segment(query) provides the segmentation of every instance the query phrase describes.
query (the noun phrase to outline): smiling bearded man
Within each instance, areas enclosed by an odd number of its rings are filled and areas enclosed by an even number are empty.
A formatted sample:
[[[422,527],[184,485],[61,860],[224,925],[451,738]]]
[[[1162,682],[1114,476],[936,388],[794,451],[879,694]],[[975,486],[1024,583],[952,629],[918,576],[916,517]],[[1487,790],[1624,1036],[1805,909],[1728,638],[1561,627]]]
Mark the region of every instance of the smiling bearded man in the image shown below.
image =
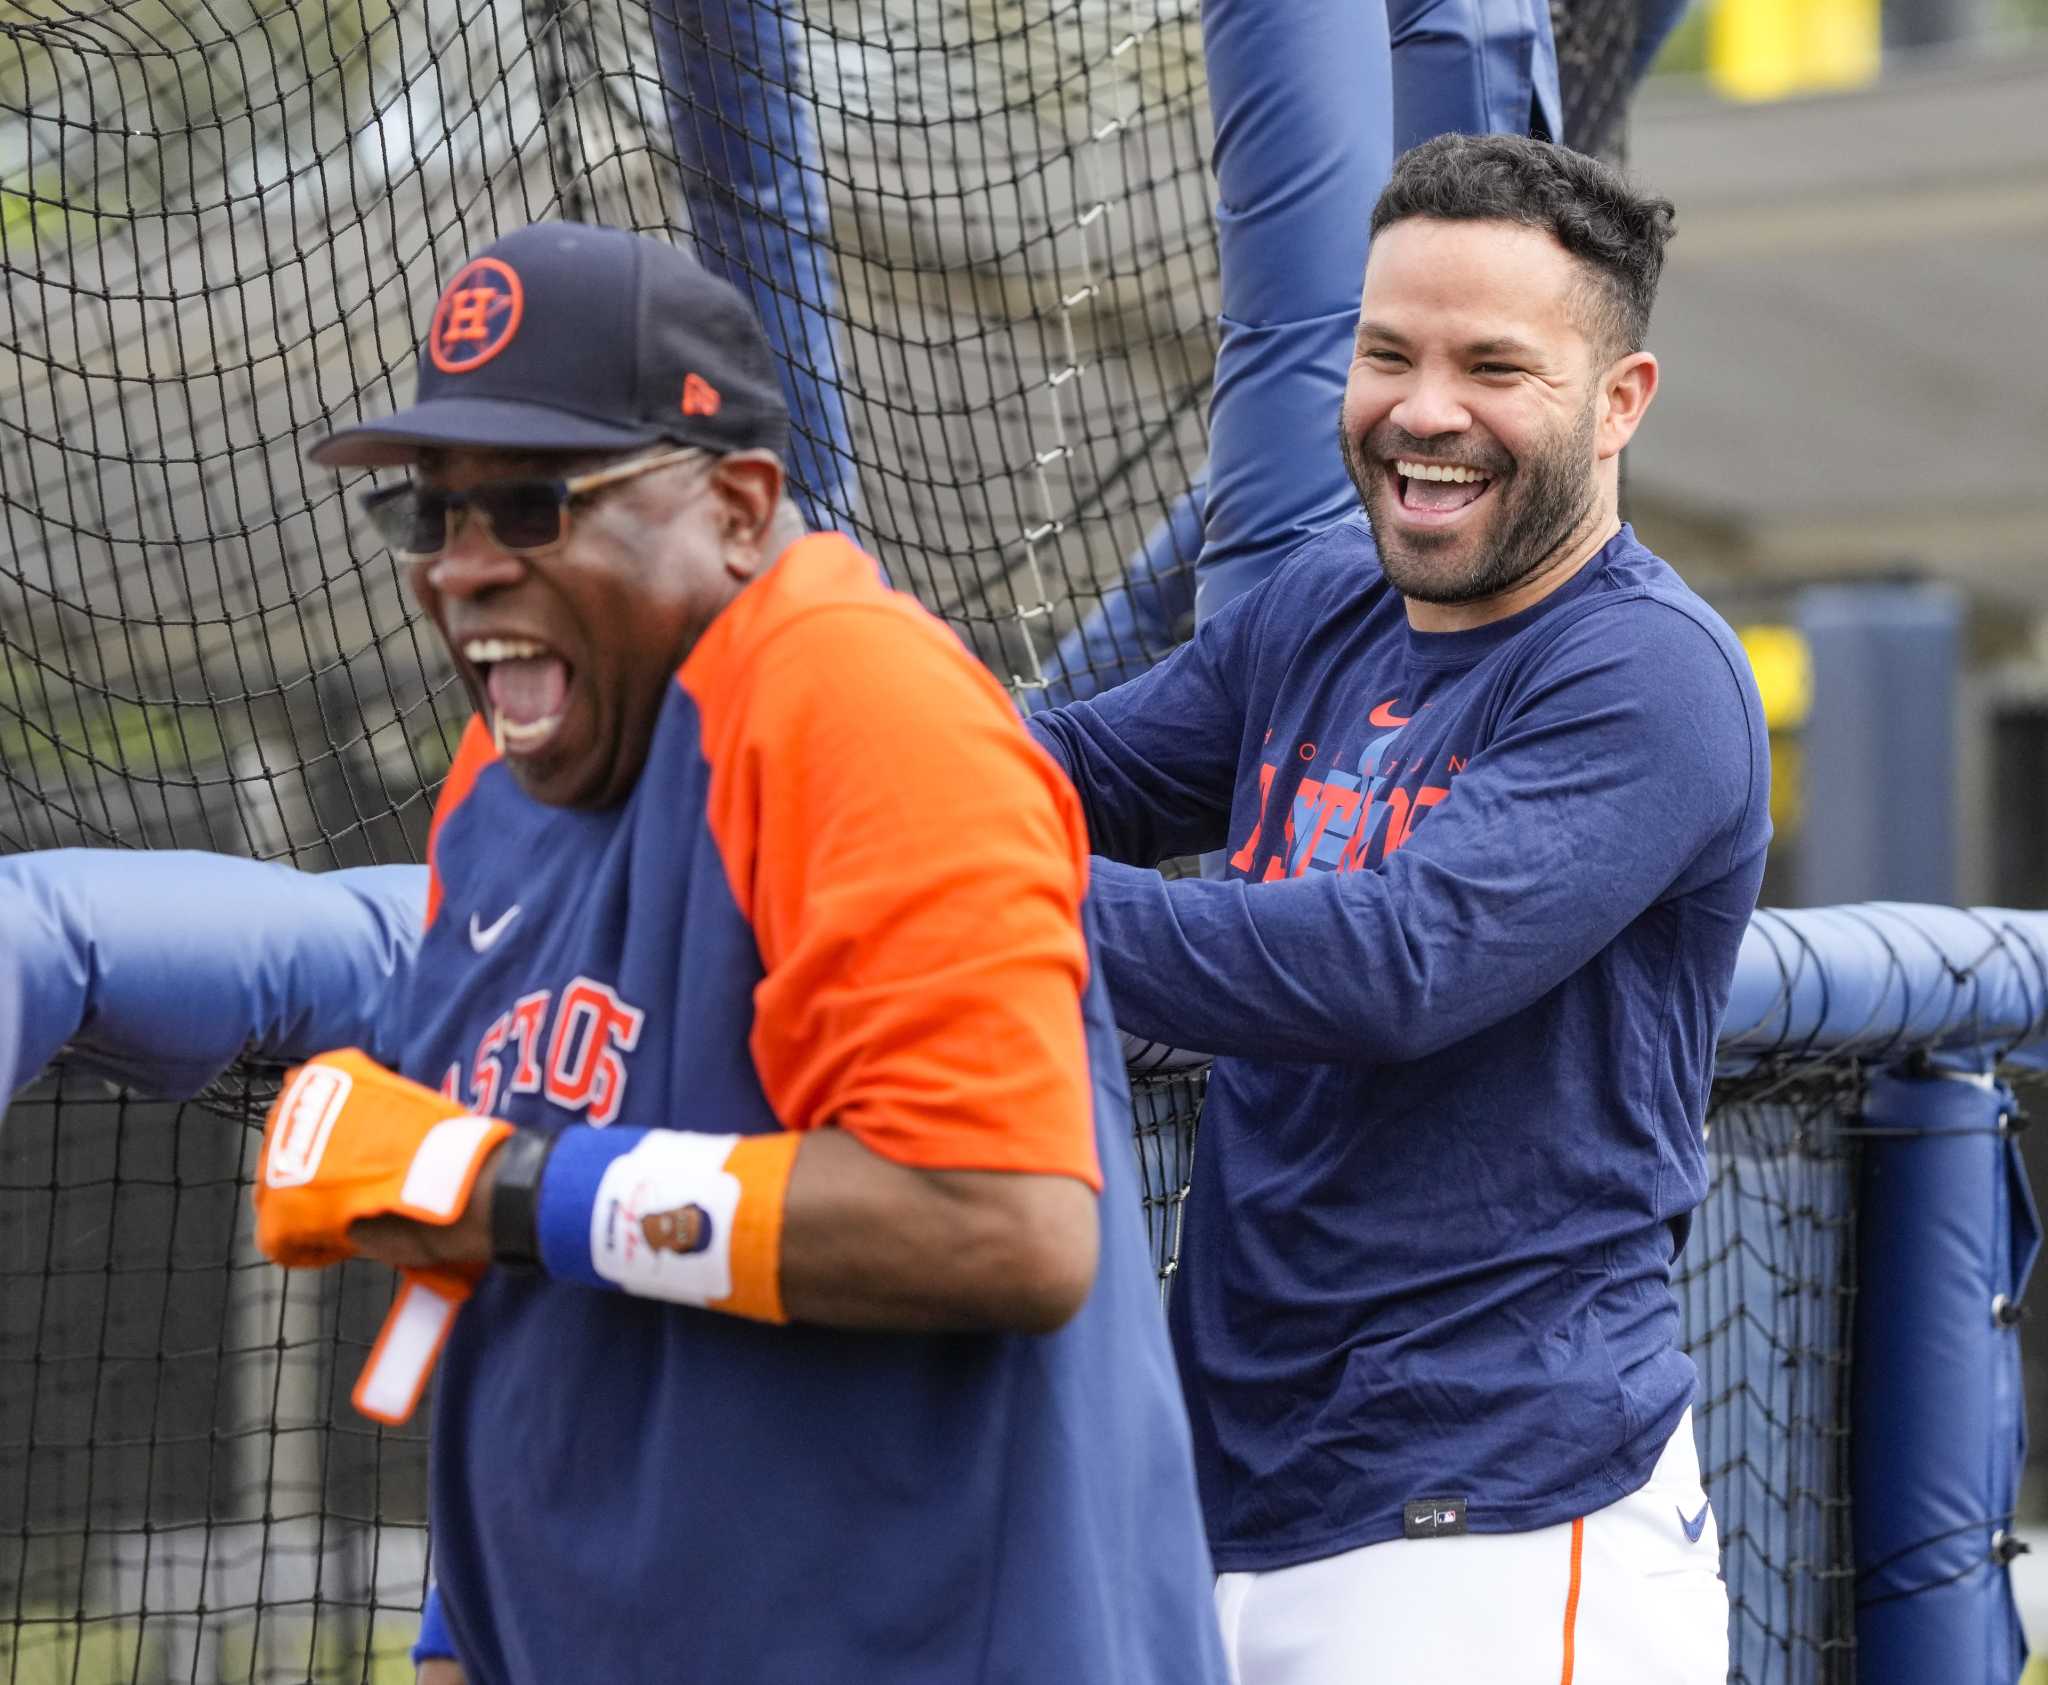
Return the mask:
[[[433,817],[426,932],[383,1041],[402,1050],[395,1072],[347,1049],[302,1066],[274,1107],[256,1187],[259,1245],[288,1268],[368,1255],[408,1272],[356,1399],[380,1420],[408,1416],[445,1337],[432,1437],[433,1594],[419,1647],[423,1678],[515,1685],[670,1677],[678,1655],[695,1679],[1221,1683],[1222,1667],[1185,1431],[1137,1208],[1122,1062],[1084,936],[1085,839],[1073,793],[1024,734],[1008,698],[957,642],[840,534],[808,534],[784,490],[787,422],[767,341],[738,295],[662,242],[605,228],[545,223],[510,234],[456,272],[432,313],[413,407],[323,440],[315,461],[413,470],[364,501],[445,640],[476,707]]]
[[[1492,599],[1562,558],[1576,542],[1582,543],[1599,513],[1597,482],[1584,469],[1594,456],[1598,403],[1589,381],[1584,405],[1566,431],[1533,443],[1519,460],[1484,448],[1484,441],[1451,434],[1417,441],[1391,421],[1383,422],[1361,443],[1347,430],[1348,410],[1340,416],[1339,443],[1345,465],[1378,539],[1380,565],[1390,583],[1409,601],[1459,605]],[[1500,500],[1488,519],[1461,523],[1457,517],[1491,493]]]
[[[1371,525],[1352,519],[1313,538],[1143,679],[1031,720],[1087,805],[1101,959],[1120,1023],[1141,1036],[1213,1055],[1170,1317],[1189,1404],[1227,1652],[1239,1685],[1351,1685],[1362,1678],[1716,1684],[1725,1677],[1727,1604],[1689,1420],[1697,1376],[1680,1346],[1669,1272],[1706,1186],[1702,1126],[1717,1030],[1769,838],[1767,738],[1746,661],[1729,628],[1618,519],[1618,460],[1655,394],[1658,368],[1644,341],[1672,211],[1598,162],[1519,136],[1446,136],[1404,154],[1376,208],[1338,440]],[[1151,868],[1163,855],[1226,850],[1226,878],[1165,880]]]
[[[1488,618],[1500,618],[1564,583],[1618,528],[1615,492],[1604,479],[1655,394],[1658,367],[1641,345],[1643,324],[1585,280],[1577,258],[1543,228],[1400,212],[1402,200],[1389,199],[1376,217],[1353,365],[1337,427],[1342,458],[1372,525],[1382,570],[1407,601],[1445,607],[1485,605]]]

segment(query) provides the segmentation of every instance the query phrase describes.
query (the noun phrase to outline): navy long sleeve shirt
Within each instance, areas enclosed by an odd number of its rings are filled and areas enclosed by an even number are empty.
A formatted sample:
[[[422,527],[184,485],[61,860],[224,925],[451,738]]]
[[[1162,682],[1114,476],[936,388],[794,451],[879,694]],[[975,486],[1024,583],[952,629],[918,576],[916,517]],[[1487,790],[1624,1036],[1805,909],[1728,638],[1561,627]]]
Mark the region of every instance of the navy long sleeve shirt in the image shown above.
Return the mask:
[[[1204,1510],[1218,1569],[1270,1569],[1401,1535],[1408,1500],[1458,1497],[1474,1531],[1525,1531],[1585,1514],[1641,1486],[1697,1384],[1678,1342],[1669,1270],[1705,1184],[1702,1130],[1715,1036],[1769,840],[1767,735],[1746,659],[1729,628],[1626,528],[1565,586],[1518,615],[1469,632],[1417,633],[1358,519],[1322,533],[1149,675],[1031,722],[1082,792],[1090,828],[1101,965],[1124,1028],[1218,1056],[1203,1117],[1171,1323],[1193,1425]],[[1151,867],[1166,855],[1224,849],[1227,877],[1165,881]]]

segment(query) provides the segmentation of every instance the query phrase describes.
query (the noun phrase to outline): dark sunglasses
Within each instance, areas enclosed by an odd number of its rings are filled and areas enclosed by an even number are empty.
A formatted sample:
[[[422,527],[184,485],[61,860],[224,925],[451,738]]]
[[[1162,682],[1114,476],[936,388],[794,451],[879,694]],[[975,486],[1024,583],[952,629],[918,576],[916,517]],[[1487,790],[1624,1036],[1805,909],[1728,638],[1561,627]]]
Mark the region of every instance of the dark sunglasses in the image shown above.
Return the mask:
[[[447,492],[412,481],[376,488],[362,495],[358,502],[384,542],[395,552],[412,561],[438,556],[450,544],[466,513],[474,513],[499,548],[520,555],[542,554],[560,545],[568,537],[570,504],[600,489],[664,467],[710,454],[699,448],[684,448],[635,459],[569,478],[526,478],[494,481],[463,492]]]

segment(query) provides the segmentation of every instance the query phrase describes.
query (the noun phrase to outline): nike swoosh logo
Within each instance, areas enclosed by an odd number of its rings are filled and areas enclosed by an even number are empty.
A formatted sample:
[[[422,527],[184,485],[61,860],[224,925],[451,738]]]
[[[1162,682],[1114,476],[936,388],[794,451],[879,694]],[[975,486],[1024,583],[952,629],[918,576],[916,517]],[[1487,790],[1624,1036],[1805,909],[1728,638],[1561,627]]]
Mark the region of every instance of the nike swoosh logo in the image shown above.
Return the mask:
[[[521,912],[521,905],[515,903],[487,927],[480,925],[478,915],[474,912],[470,915],[468,934],[473,951],[480,955],[491,949]]]
[[[1382,728],[1396,728],[1411,722],[1412,716],[1398,716],[1391,711],[1398,697],[1382,703],[1375,707],[1368,716],[1370,725]]]
[[[1709,1502],[1703,1502],[1698,1514],[1689,1520],[1681,1509],[1676,1511],[1689,1542],[1696,1544],[1700,1541],[1711,1506]]]

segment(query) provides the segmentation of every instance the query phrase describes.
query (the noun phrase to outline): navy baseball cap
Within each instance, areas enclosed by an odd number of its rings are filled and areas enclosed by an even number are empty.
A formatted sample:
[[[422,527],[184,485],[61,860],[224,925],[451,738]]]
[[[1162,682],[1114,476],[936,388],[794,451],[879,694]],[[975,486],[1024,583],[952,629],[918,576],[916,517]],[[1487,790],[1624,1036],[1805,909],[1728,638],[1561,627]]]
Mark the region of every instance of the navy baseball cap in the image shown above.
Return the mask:
[[[613,228],[569,222],[544,222],[509,233],[466,262],[441,290],[418,360],[415,402],[393,415],[337,430],[308,448],[308,459],[327,466],[408,466],[426,446],[582,451],[624,450],[666,441],[724,452],[760,447],[786,454],[789,423],[770,346],[754,313],[738,291],[665,241]]]

